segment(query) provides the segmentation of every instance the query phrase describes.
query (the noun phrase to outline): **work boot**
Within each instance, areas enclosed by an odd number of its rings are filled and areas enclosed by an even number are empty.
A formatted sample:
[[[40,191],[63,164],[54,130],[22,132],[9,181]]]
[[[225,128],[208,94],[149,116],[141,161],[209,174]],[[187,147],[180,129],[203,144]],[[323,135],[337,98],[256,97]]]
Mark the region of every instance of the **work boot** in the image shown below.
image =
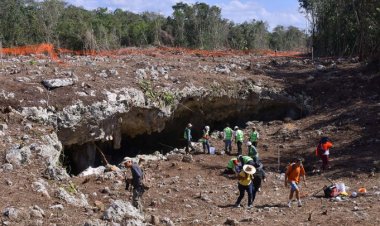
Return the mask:
[[[247,209],[249,209],[253,208],[253,205],[248,205]]]
[[[302,203],[301,200],[298,200],[298,207],[302,207]]]
[[[291,201],[289,201],[287,205],[290,209],[291,207]]]

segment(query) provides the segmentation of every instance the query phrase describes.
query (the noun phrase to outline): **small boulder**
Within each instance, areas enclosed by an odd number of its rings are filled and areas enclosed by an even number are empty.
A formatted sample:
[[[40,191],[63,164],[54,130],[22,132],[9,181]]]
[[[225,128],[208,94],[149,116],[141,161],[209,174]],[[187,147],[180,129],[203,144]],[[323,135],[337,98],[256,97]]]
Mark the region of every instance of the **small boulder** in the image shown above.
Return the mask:
[[[182,160],[183,162],[187,162],[188,163],[193,162],[193,156],[191,155],[184,155]]]
[[[121,200],[115,200],[110,206],[104,213],[103,215],[103,219],[106,220],[113,222],[120,223],[125,219],[140,221],[142,225],[142,221],[144,218],[140,211],[133,206],[130,202],[126,202]]]
[[[42,82],[43,84],[46,88],[51,89],[61,87],[69,86],[74,85],[75,81],[73,78],[63,78],[59,79],[53,79],[43,80]]]

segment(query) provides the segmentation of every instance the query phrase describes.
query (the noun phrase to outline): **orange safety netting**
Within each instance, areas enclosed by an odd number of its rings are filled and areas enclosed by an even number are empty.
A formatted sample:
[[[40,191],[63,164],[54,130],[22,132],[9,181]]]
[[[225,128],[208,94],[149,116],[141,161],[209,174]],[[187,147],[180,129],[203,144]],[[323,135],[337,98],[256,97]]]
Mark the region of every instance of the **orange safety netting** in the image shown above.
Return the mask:
[[[69,54],[76,55],[107,56],[136,55],[134,54],[141,55],[157,56],[162,55],[194,55],[206,57],[219,57],[235,55],[243,55],[252,54],[271,57],[295,57],[300,56],[303,52],[291,51],[279,51],[279,52],[271,50],[248,50],[244,51],[240,50],[209,50],[193,49],[174,47],[141,48],[125,48],[116,50],[102,51],[89,50],[87,51],[76,51],[67,49],[59,48],[54,48],[53,44],[48,44],[44,44],[23,46],[10,48],[6,48],[0,49],[0,53],[8,55],[19,55],[42,54],[48,55],[54,60],[56,60],[60,54]]]
[[[4,48],[0,49],[0,52],[7,55],[21,55],[40,54],[47,54],[53,59],[57,59],[58,57],[53,45],[51,44],[41,44],[37,45],[32,45],[24,46],[9,48]]]

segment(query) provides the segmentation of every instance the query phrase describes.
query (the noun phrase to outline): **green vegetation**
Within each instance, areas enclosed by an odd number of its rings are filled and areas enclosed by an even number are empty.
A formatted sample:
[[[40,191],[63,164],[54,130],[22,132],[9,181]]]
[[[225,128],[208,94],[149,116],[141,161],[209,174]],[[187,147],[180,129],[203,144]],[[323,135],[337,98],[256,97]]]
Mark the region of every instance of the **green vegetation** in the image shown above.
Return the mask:
[[[170,17],[165,17],[159,14],[148,12],[137,14],[119,9],[111,11],[106,8],[99,8],[95,10],[88,10],[68,4],[60,0],[46,0],[42,1],[32,0],[0,0],[0,39],[5,47],[44,43],[51,43],[60,48],[66,48],[76,50],[107,50],[130,46],[160,45],[207,49],[223,49],[230,48],[243,50],[254,49],[266,49],[271,48],[281,50],[299,49],[305,47],[306,34],[297,28],[293,27],[286,28],[282,27],[277,28],[272,33],[268,31],[268,26],[265,22],[253,20],[240,24],[236,24],[221,17],[221,11],[219,7],[197,2],[192,5],[180,2],[172,6],[173,12]]]
[[[173,104],[174,104],[175,97],[173,93],[166,91],[162,92],[160,94],[160,99],[163,100],[163,101],[165,105],[165,106],[169,106]]]
[[[155,102],[159,102],[161,106],[162,104],[165,106],[170,106],[174,104],[175,98],[174,94],[168,91],[155,91],[153,87],[151,82],[146,80],[142,80],[139,84],[140,87],[144,93],[146,97]]]
[[[66,186],[66,190],[71,194],[76,194],[78,192],[78,188],[74,183],[70,181],[68,185]]]
[[[324,55],[343,56],[358,55],[362,58],[374,56],[380,57],[380,1],[376,0],[352,0],[348,1],[314,0],[299,0],[300,6],[305,12],[312,26],[312,44],[317,55]]]
[[[142,89],[145,95],[146,96],[150,99],[152,100],[156,100],[157,96],[157,94],[153,89],[151,82],[150,82],[146,80],[141,80],[139,84],[141,89]]]

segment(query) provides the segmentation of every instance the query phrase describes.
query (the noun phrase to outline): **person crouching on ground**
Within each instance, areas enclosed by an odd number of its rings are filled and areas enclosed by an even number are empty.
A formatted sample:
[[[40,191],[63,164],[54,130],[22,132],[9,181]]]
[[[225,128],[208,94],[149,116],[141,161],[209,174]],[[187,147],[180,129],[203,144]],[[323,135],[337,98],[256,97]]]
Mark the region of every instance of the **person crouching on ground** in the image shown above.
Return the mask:
[[[232,175],[230,174],[235,174],[236,172],[236,168],[239,164],[239,160],[238,162],[237,157],[233,157],[235,158],[231,158],[228,163],[226,168],[223,172],[223,174]]]
[[[252,180],[253,175],[256,171],[255,167],[250,165],[244,165],[242,170],[238,175],[238,180],[239,178],[238,184],[238,188],[240,193],[238,198],[235,204],[235,207],[240,208],[240,204],[244,196],[246,190],[248,194],[248,207],[249,209],[253,207],[252,202],[253,185]]]
[[[144,189],[142,183],[143,172],[142,171],[138,164],[132,162],[132,160],[127,160],[123,163],[125,167],[130,169],[132,174],[132,178],[126,178],[126,189],[128,190],[130,183],[133,187],[133,192],[132,205],[138,209],[142,212],[142,206],[141,199],[144,192]]]
[[[296,197],[298,202],[298,206],[301,207],[302,205],[300,197],[300,190],[298,185],[300,181],[300,178],[302,175],[305,186],[306,186],[306,179],[304,167],[303,167],[301,158],[297,158],[295,162],[291,163],[287,168],[287,170],[285,174],[285,187],[287,187],[289,183],[290,187],[290,191],[288,203],[288,207],[291,207],[291,203],[293,198],[294,191],[296,193]]]

